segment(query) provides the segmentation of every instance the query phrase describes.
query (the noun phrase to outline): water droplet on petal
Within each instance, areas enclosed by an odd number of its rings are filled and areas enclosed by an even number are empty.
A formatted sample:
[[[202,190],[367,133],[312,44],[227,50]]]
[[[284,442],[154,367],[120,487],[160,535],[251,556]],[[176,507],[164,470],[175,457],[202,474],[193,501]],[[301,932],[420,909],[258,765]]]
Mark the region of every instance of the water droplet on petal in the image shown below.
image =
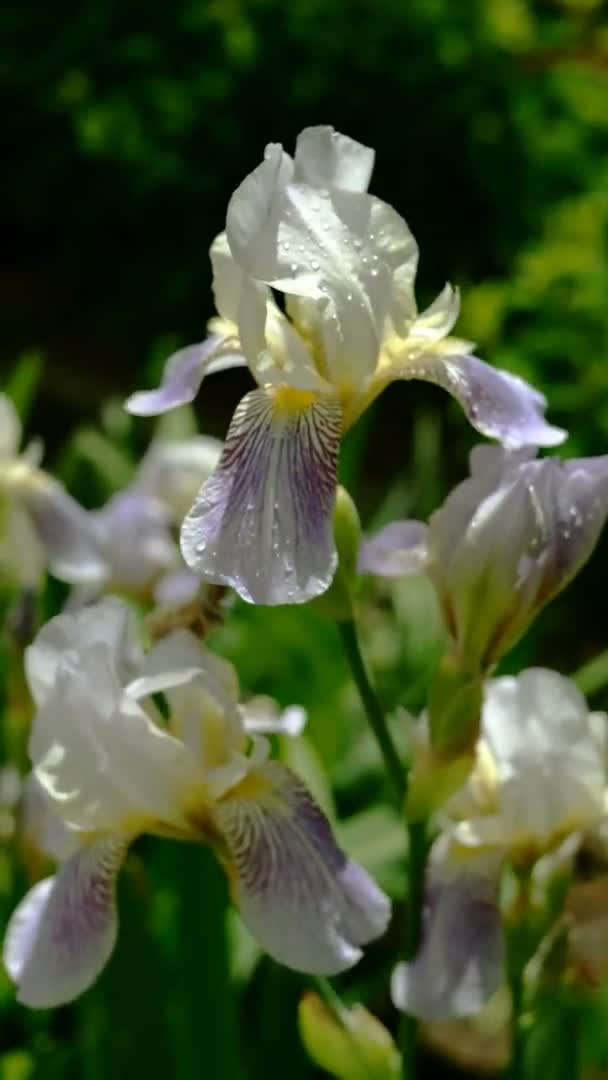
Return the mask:
[[[316,259],[311,262],[311,267],[313,271],[318,271],[319,269],[319,263]]]

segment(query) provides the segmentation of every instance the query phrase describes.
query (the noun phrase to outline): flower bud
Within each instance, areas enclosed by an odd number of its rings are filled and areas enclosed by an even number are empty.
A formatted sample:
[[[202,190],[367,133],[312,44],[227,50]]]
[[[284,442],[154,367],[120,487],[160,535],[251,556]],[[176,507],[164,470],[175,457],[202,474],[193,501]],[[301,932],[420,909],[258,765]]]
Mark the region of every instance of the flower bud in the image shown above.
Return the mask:
[[[330,617],[338,621],[346,620],[352,617],[353,594],[357,578],[357,567],[361,530],[359,516],[355,503],[345,488],[340,485],[337,490],[333,521],[334,537],[338,558],[337,570],[329,589],[314,602]]]
[[[360,1004],[334,1012],[316,994],[307,993],[299,1004],[299,1025],[301,1037],[312,1060],[331,1075],[341,1080],[397,1080],[400,1075],[400,1056],[389,1033],[379,1020]]]

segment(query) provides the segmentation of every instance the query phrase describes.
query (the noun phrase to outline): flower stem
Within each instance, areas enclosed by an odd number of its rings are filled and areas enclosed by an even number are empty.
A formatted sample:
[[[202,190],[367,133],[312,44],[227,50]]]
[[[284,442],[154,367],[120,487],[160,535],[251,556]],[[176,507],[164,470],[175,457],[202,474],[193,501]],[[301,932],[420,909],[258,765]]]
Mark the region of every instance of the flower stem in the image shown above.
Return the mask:
[[[521,1020],[523,997],[523,971],[518,969],[510,974],[509,983],[511,995],[510,1042],[510,1059],[505,1072],[505,1080],[524,1080],[524,1059],[525,1043]]]
[[[407,790],[407,774],[401,762],[386,723],[385,717],[368,674],[362,655],[355,625],[353,619],[338,623],[344,649],[369,722],[383,756],[387,774],[401,810]],[[408,858],[408,872],[407,916],[402,949],[403,960],[409,961],[415,956],[420,942],[424,896],[425,875],[429,844],[426,822],[422,821],[408,822],[409,851]],[[408,1080],[414,1080],[416,1073],[417,1020],[412,1016],[405,1014],[401,1028],[402,1076]]]
[[[605,687],[608,683],[608,649],[602,652],[581,667],[572,677],[576,684],[583,694],[590,696],[597,693]]]
[[[404,938],[403,959],[409,962],[415,957],[419,947],[422,929],[422,917],[424,902],[425,876],[429,845],[427,826],[425,821],[413,821],[408,824],[409,849],[408,866],[407,913]],[[414,1080],[417,1069],[417,1047],[418,1025],[417,1018],[405,1012],[401,1025],[400,1038],[402,1057],[402,1080]]]
[[[406,774],[390,734],[383,711],[369,677],[361,651],[356,627],[353,620],[349,619],[338,624],[343,647],[368,720],[381,752],[384,762],[387,775],[401,809],[406,789]]]

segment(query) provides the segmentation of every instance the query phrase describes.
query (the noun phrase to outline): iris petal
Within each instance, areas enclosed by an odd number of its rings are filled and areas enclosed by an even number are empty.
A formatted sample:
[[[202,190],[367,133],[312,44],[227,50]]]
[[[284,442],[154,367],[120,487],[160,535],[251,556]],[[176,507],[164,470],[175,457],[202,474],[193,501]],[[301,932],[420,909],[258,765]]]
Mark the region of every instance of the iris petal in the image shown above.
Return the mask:
[[[200,492],[182,527],[181,546],[187,564],[204,579],[233,586],[246,601],[265,604],[296,603],[305,601],[326,590],[335,572],[336,558],[332,527],[332,513],[335,497],[338,449],[341,430],[341,413],[337,399],[330,395],[315,395],[280,389],[253,391],[242,400],[233,417],[220,463]]]
[[[358,566],[359,572],[373,574],[385,577],[397,577],[422,572],[426,567],[428,558],[427,541],[427,526],[415,520],[390,522],[376,534],[363,542],[360,549]]]
[[[8,972],[18,987],[18,1001],[33,1008],[49,1008],[70,1002],[93,983],[109,958],[117,937],[117,919],[115,901],[115,879],[127,850],[127,842],[118,836],[108,836],[82,848],[67,860],[55,875],[40,882],[31,889],[13,915],[9,923],[4,944],[3,959]]]
[[[213,335],[203,342],[182,349],[170,356],[166,364],[161,384],[156,390],[136,392],[128,398],[124,405],[127,411],[135,415],[148,416],[157,415],[193,401],[205,376],[233,367],[246,365],[244,358],[234,350],[229,352],[226,341],[217,335]]]
[[[228,848],[234,879],[235,898],[245,923],[271,956],[287,966],[310,973],[332,974],[352,966],[361,957],[361,947],[384,932],[390,916],[390,902],[361,867],[350,861],[337,846],[328,823],[303,784],[287,767],[273,761],[258,769],[216,806],[213,814]]]
[[[472,355],[439,354],[424,354],[414,361],[396,365],[394,377],[423,379],[443,387],[459,401],[472,425],[482,434],[499,440],[505,447],[515,449],[527,445],[554,446],[564,441],[567,433],[546,423],[543,414],[547,403],[545,398],[522,379],[505,371],[491,367]]]
[[[414,961],[398,965],[393,975],[392,994],[397,1008],[426,1020],[443,1020],[477,1014],[501,982],[503,968],[502,932],[497,901],[497,883],[485,876],[468,873],[447,881],[435,881],[428,892],[422,944]]]

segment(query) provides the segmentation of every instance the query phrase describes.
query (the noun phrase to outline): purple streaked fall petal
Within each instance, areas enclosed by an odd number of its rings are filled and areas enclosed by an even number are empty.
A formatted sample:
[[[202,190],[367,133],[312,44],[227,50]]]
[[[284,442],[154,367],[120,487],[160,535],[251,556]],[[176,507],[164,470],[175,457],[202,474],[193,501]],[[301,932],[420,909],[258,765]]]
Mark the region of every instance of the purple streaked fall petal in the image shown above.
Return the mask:
[[[503,943],[498,901],[498,879],[469,871],[444,881],[437,878],[428,885],[421,946],[415,960],[397,965],[393,975],[392,986],[393,1001],[398,1008],[422,1019],[440,1021],[477,1014],[500,984],[503,972]]]
[[[270,955],[287,966],[306,972],[331,975],[352,966],[361,956],[361,947],[383,933],[390,917],[390,903],[366,872],[338,849],[328,822],[301,781],[285,766],[272,761],[259,768],[214,807],[213,817],[228,849],[228,871],[232,880],[234,897],[246,925]]]
[[[115,900],[115,880],[129,843],[121,837],[107,836],[82,847],[63,864],[55,875],[37,883],[25,897],[14,913],[9,923],[4,944],[3,959],[7,970],[18,987],[18,1001],[33,1008],[50,1008],[69,1002],[89,987],[95,980],[111,955],[117,937],[117,918]]]
[[[245,396],[234,414],[220,462],[211,478],[204,484],[182,527],[181,548],[187,565],[206,580],[231,585],[247,601],[265,604],[296,603],[306,601],[326,590],[337,567],[332,522],[336,488],[338,448],[341,431],[341,411],[336,397],[287,391],[289,397],[284,401],[281,390],[256,390]]]

